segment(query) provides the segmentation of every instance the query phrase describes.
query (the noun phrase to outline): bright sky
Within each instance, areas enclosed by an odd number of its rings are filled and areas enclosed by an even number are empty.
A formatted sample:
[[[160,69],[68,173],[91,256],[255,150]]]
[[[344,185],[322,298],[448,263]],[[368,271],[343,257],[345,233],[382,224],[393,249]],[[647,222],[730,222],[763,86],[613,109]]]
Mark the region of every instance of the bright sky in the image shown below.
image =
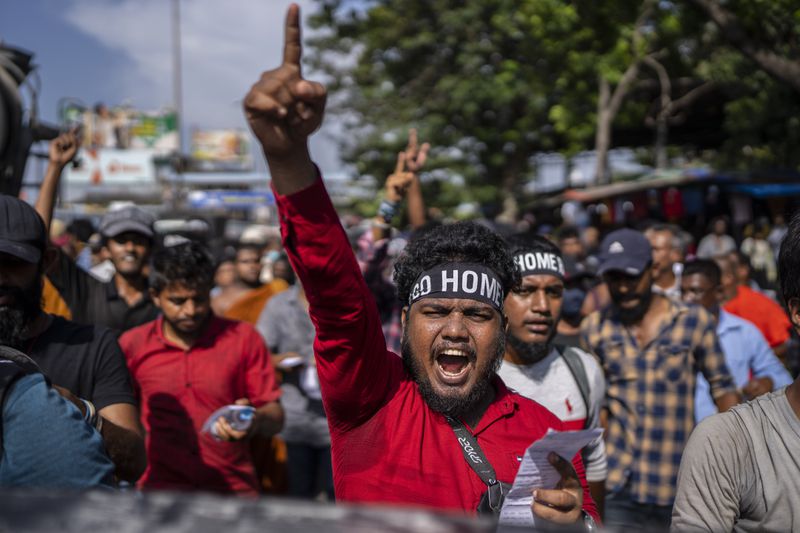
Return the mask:
[[[61,97],[77,98],[89,106],[102,101],[111,106],[126,102],[143,111],[172,105],[172,57],[171,24],[172,2],[167,0],[3,0],[0,4],[0,41],[34,52],[41,83],[40,118],[56,123],[58,102]],[[193,127],[208,128],[247,127],[241,109],[241,100],[262,71],[276,67],[281,59],[284,15],[290,0],[181,0],[184,132]],[[312,153],[324,172],[340,171],[335,146],[324,128],[312,141]],[[313,0],[298,0],[304,19],[313,9]]]

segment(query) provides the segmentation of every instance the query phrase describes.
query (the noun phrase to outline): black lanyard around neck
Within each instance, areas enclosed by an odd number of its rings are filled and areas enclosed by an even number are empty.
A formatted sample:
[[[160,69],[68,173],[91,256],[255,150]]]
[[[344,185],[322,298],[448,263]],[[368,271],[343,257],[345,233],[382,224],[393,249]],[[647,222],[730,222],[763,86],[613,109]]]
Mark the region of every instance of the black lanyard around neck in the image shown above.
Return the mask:
[[[450,417],[445,417],[448,423],[454,431],[466,462],[476,473],[488,487],[488,503],[493,512],[498,513],[503,502],[504,497],[502,485],[498,480],[494,469],[478,444],[476,439],[468,430],[462,422]]]

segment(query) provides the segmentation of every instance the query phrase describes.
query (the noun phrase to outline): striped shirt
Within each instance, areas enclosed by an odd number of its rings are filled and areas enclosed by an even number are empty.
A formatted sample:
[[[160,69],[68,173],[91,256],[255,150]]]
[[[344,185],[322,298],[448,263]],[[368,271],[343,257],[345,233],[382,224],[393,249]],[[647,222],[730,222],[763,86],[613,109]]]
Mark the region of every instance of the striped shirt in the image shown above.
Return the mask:
[[[684,447],[694,425],[694,395],[697,372],[703,373],[710,385],[712,395],[715,399],[726,393],[735,393],[736,389],[717,339],[714,318],[703,308],[670,301],[670,308],[658,335],[642,348],[610,309],[596,312],[586,318],[580,328],[584,348],[596,355],[604,371],[607,381],[606,404],[608,419],[606,447],[608,462],[607,489],[613,493],[628,487],[633,501],[664,506],[673,504],[679,465]]]

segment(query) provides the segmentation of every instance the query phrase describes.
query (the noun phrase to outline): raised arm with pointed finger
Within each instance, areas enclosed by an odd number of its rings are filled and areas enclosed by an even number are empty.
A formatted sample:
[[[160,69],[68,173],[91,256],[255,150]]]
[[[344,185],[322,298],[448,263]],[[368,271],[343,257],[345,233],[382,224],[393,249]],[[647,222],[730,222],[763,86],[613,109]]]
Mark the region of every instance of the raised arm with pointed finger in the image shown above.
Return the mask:
[[[80,145],[80,140],[75,129],[60,135],[49,144],[48,164],[36,203],[35,208],[45,223],[45,228],[49,230],[61,175],[65,166],[73,160]]]
[[[388,380],[392,368],[400,372],[399,359],[387,353],[377,309],[363,278],[347,238],[308,152],[307,139],[321,124],[327,93],[321,84],[304,80],[301,75],[301,50],[298,6],[292,4],[286,16],[286,35],[283,63],[276,69],[263,73],[244,100],[244,109],[251,128],[261,144],[270,170],[281,220],[281,230],[285,248],[295,270],[305,289],[309,304],[309,312],[317,330],[315,345],[320,383],[329,421],[334,432],[336,427],[351,428],[370,416],[384,402],[388,387],[378,385]]]
[[[302,78],[301,63],[302,50],[299,21],[299,6],[292,4],[287,13],[283,62],[278,68],[263,73],[258,82],[254,84],[244,100],[244,111],[252,131],[258,139],[266,156],[272,178],[272,185],[280,195],[292,194],[313,184],[317,176],[317,172],[310,158],[308,150],[307,139],[321,124],[327,96],[326,89],[319,83],[308,81]]]
[[[284,62],[277,69],[264,73],[243,102],[248,121],[262,145],[272,176],[284,246],[308,298],[310,318],[316,329],[314,351],[323,403],[330,430],[336,501],[412,505],[476,514],[490,487],[512,482],[526,448],[550,429],[563,429],[561,422],[539,404],[510,392],[493,373],[491,360],[502,356],[503,325],[501,302],[516,280],[514,263],[500,237],[482,226],[464,225],[451,232],[442,232],[422,243],[414,261],[427,252],[435,263],[424,267],[442,269],[420,278],[416,303],[404,296],[405,345],[402,358],[387,350],[375,301],[365,282],[349,242],[307,148],[307,137],[321,124],[326,89],[301,77],[299,11],[293,4],[287,14]],[[543,491],[540,504],[554,508],[547,518],[560,521],[575,520],[582,509],[596,517],[596,510],[587,490],[580,456],[573,458],[575,474],[568,475],[557,494]],[[447,416],[464,418],[494,469],[489,484],[469,465]],[[462,296],[436,296],[455,289],[465,278]],[[430,277],[444,281],[431,297]],[[583,488],[580,492],[573,484],[576,476]],[[480,288],[476,271],[471,268],[482,269]],[[583,494],[561,494],[568,488]],[[483,300],[469,296],[480,290]],[[426,248],[432,242],[438,250]]]

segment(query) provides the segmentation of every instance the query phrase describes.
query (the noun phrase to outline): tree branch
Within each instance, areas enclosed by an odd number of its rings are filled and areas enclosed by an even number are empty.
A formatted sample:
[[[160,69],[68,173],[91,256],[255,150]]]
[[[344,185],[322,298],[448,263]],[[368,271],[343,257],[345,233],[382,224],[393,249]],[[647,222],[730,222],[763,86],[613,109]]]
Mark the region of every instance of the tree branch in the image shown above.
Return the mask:
[[[677,111],[681,110],[691,105],[700,98],[716,88],[716,83],[713,81],[707,81],[689,91],[677,99],[672,101],[670,104],[669,114],[672,115]]]
[[[660,109],[658,113],[660,115],[668,110],[672,102],[671,92],[672,90],[671,81],[668,72],[664,66],[652,56],[647,56],[642,59],[644,63],[655,71],[658,77],[661,90],[660,99]]]
[[[688,0],[693,4],[705,11],[711,20],[718,26],[729,43],[754,62],[763,70],[774,78],[787,84],[796,90],[800,92],[800,62],[784,57],[765,47],[748,36],[738,19],[734,14],[727,10],[717,0]]]

